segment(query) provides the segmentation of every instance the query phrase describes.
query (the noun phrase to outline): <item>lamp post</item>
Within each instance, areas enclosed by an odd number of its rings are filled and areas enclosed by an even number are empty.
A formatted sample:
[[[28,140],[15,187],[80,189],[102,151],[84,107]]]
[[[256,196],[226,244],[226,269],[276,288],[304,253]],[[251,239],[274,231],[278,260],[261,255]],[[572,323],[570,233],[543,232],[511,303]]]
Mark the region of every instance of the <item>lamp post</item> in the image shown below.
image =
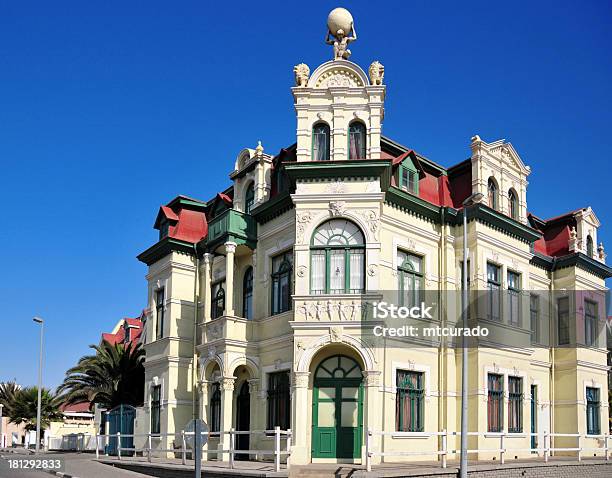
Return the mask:
[[[468,416],[468,363],[467,340],[464,334],[462,336],[462,376],[461,399],[461,431],[460,466],[460,478],[467,478],[467,474],[468,424],[467,420]],[[471,195],[463,201],[463,278],[462,282],[463,316],[463,327],[467,329],[468,325],[469,306],[468,299],[468,269],[467,265],[468,259],[467,234],[467,219],[468,207],[480,201],[484,195],[478,192]]]
[[[33,321],[40,324],[40,343],[38,381],[38,398],[37,409],[36,432],[36,438],[35,451],[38,455],[39,451],[40,445],[41,403],[42,383],[43,350],[43,343],[44,323],[43,319],[34,316]]]
[[[0,448],[3,448],[4,446],[3,433],[3,404],[0,404]]]

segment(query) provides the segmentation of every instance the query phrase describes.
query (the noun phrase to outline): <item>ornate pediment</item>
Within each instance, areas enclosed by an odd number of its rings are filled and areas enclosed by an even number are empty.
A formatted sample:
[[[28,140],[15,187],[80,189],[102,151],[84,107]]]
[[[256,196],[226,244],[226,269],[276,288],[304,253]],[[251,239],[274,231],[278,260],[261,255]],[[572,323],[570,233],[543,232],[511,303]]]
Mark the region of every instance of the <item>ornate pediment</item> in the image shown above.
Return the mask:
[[[313,88],[327,88],[338,87],[361,88],[369,85],[369,81],[364,71],[357,65],[349,61],[343,60],[335,60],[323,64],[314,71],[308,82],[308,87]]]
[[[478,153],[483,154],[491,159],[497,160],[508,165],[510,165],[519,170],[523,175],[528,176],[531,171],[530,167],[525,165],[520,156],[511,143],[505,141],[505,139],[501,139],[490,143],[485,142],[477,135],[472,138],[471,146],[473,153]]]

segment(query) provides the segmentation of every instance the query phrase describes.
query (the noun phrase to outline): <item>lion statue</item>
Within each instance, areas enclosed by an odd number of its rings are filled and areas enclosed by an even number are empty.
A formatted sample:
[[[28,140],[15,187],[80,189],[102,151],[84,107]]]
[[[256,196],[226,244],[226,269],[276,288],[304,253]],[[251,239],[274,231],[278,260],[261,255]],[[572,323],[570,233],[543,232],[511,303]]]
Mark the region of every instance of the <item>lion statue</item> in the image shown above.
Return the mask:
[[[310,72],[309,66],[303,63],[299,63],[301,64],[296,65],[293,70],[295,75],[295,80],[296,86],[301,87],[306,87],[309,78]]]
[[[369,72],[370,80],[372,85],[382,85],[384,77],[384,66],[378,61],[374,61],[369,68]]]

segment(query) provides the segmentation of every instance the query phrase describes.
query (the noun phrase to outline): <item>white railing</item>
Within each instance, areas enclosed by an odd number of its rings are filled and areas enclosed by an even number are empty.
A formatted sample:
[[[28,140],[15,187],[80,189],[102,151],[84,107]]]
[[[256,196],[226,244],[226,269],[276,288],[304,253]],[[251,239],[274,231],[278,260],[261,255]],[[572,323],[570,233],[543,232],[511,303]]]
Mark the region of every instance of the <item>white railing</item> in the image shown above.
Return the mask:
[[[45,436],[45,443],[47,450],[62,451],[95,451],[95,436],[91,434],[77,433],[79,434],[69,434],[61,436]]]
[[[587,435],[563,433],[515,433],[468,432],[467,436],[482,436],[488,439],[499,438],[499,444],[498,448],[476,449],[468,449],[467,453],[498,452],[501,464],[505,464],[505,454],[511,451],[516,452],[542,453],[545,462],[549,462],[549,457],[556,452],[576,452],[577,460],[582,461],[582,452],[604,452],[606,462],[610,460],[610,435],[605,434],[595,435]],[[420,432],[417,436],[426,438],[439,437],[437,449],[406,451],[401,450],[375,451],[373,443],[373,436],[391,436],[395,438],[402,438],[415,437],[415,433],[409,432],[391,432],[375,431],[368,429],[366,436],[366,470],[371,472],[372,462],[372,457],[399,456],[440,456],[441,468],[447,468],[447,456],[460,454],[460,449],[452,449],[448,447],[448,437],[461,437],[461,432],[449,432],[445,430],[438,432]],[[514,448],[506,446],[506,437],[516,438],[516,436],[526,438],[543,436],[543,446]],[[557,437],[576,438],[576,447],[556,447],[550,443]],[[583,447],[583,439],[590,439],[603,440],[603,447]]]
[[[202,437],[219,438],[219,443],[223,443],[224,436],[229,434],[229,449],[218,448],[201,450],[205,455],[214,454],[229,454],[229,467],[234,469],[236,456],[241,454],[270,455],[274,456],[274,467],[277,472],[281,470],[281,457],[286,456],[286,467],[289,468],[290,461],[292,433],[290,429],[285,431],[276,426],[273,430],[259,430],[239,431],[232,428],[228,431],[202,433]],[[117,459],[122,460],[122,452],[130,451],[135,453],[140,452],[151,462],[154,453],[173,453],[181,455],[181,464],[187,465],[187,453],[193,453],[192,449],[187,447],[187,439],[194,436],[194,432],[181,431],[177,433],[137,434],[100,434],[95,436],[95,446],[96,458],[100,457],[100,452],[104,453],[104,447],[109,444],[111,439],[116,440]],[[236,449],[236,439],[237,435],[262,435],[273,438],[273,450],[261,449]],[[180,439],[180,446],[171,448],[154,447],[153,442],[159,440],[172,437],[174,442]],[[121,447],[124,438],[145,438],[146,442],[144,447]],[[285,440],[285,448],[281,449],[282,440]]]

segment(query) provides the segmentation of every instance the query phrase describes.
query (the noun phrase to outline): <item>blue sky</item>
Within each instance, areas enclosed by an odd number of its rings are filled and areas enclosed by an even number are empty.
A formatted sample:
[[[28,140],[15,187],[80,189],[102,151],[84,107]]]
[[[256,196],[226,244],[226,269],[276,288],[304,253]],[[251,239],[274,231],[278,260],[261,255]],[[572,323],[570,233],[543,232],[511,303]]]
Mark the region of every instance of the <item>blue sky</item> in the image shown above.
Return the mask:
[[[290,2],[218,2],[212,11],[208,2],[5,2],[0,2],[0,179],[4,221],[0,241],[2,308],[0,380],[15,378],[24,385],[36,383],[37,330],[30,317],[38,314],[47,320],[46,385],[57,386],[66,370],[122,317],[138,315],[146,300],[145,266],[134,257],[157,240],[152,226],[158,207],[180,193],[206,200],[229,184],[228,174],[240,149],[262,141],[266,151],[274,153],[295,141],[295,119],[290,91],[293,65],[303,61],[313,68],[332,57],[324,42],[326,14],[337,5],[347,6],[353,13],[359,38],[352,46],[353,60],[365,68],[376,58],[386,66],[387,102],[383,133],[448,167],[469,156],[469,138],[477,133],[485,140],[509,139],[532,170],[528,192],[528,208],[543,218],[591,204],[603,224],[599,237],[612,249],[612,210],[608,207],[612,113],[611,3],[603,1],[436,2],[432,1],[372,2],[307,2],[306,7]]]

